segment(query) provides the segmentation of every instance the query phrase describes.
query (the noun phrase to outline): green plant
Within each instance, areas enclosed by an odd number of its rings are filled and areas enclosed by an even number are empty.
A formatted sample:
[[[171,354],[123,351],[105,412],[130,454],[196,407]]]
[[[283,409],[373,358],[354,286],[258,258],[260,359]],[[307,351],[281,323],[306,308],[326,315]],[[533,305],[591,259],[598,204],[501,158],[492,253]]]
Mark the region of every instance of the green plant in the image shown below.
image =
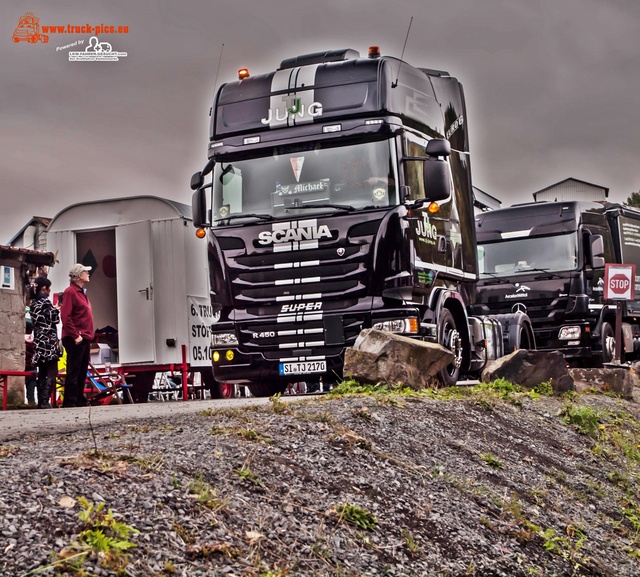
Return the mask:
[[[215,489],[203,480],[202,473],[200,476],[196,478],[189,484],[188,488],[191,493],[197,496],[196,501],[214,512],[225,508],[227,504],[225,500],[219,498]]]
[[[263,488],[266,488],[263,482],[251,471],[247,465],[243,465],[240,467],[234,468],[233,472],[242,479],[259,486]]]
[[[534,390],[540,395],[547,396],[553,396],[554,392],[552,384],[552,379],[547,380],[549,381],[545,381],[536,386]]]
[[[292,412],[289,405],[281,399],[282,394],[278,393],[270,397],[269,400],[271,403],[271,409],[274,414],[283,414]]]
[[[116,519],[111,509],[106,510],[104,501],[95,506],[83,497],[79,497],[78,502],[83,509],[77,515],[85,529],[79,533],[78,539],[60,552],[57,560],[52,566],[70,566],[79,572],[85,561],[90,558],[93,563],[110,570],[123,571],[129,562],[129,556],[126,552],[137,545],[128,540],[131,536],[140,533],[137,529]]]
[[[259,442],[270,443],[273,441],[271,439],[260,434],[256,431],[252,429],[244,428],[239,430],[235,433],[240,437],[241,437],[247,440]]]
[[[414,536],[409,530],[403,529],[400,535],[403,537],[405,545],[411,556],[415,556],[420,553],[421,549],[417,544]]]
[[[582,434],[588,435],[594,437],[598,434],[600,422],[600,417],[594,410],[586,406],[577,406],[569,403],[563,410],[560,415],[565,423],[573,426]]]
[[[349,524],[360,528],[364,530],[374,530],[377,526],[377,520],[375,516],[367,510],[349,502],[336,505],[333,509],[334,513],[338,516],[339,521],[343,521]]]
[[[481,453],[480,456],[485,463],[494,469],[499,470],[504,468],[504,464],[491,453]]]

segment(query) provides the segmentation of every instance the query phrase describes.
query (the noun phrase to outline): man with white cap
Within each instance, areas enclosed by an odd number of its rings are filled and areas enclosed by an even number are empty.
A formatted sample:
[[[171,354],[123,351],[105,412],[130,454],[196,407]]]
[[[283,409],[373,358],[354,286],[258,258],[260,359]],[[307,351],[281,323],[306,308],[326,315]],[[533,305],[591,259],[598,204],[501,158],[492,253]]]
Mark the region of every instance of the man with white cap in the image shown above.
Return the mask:
[[[83,287],[90,282],[90,267],[77,263],[71,267],[69,274],[70,284],[64,292],[61,306],[62,330],[62,342],[67,354],[67,370],[64,389],[63,407],[79,407],[88,405],[84,394],[84,388],[90,357],[90,345],[94,338],[94,323],[91,305]]]

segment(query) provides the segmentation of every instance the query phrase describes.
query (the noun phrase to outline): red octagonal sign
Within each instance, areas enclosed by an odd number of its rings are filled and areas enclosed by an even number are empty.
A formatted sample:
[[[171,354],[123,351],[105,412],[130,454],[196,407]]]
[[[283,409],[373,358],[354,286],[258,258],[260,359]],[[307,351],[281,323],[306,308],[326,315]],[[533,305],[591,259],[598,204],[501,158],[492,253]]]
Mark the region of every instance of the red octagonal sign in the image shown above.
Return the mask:
[[[631,282],[627,276],[618,273],[613,275],[609,280],[609,288],[614,294],[621,295],[625,294],[629,290]]]
[[[605,272],[605,299],[630,300],[634,299],[635,277],[635,265],[607,264]]]

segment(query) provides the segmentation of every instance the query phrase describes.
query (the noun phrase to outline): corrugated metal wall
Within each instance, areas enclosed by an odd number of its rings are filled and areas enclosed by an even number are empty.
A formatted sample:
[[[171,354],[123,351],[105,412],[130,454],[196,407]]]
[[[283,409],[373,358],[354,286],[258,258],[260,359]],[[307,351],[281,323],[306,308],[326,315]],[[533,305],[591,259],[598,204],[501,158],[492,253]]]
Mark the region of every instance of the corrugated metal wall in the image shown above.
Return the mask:
[[[573,180],[569,180],[553,186],[543,191],[533,194],[537,202],[546,201],[567,201],[578,200],[589,201],[606,201],[606,189],[602,187],[586,183]]]

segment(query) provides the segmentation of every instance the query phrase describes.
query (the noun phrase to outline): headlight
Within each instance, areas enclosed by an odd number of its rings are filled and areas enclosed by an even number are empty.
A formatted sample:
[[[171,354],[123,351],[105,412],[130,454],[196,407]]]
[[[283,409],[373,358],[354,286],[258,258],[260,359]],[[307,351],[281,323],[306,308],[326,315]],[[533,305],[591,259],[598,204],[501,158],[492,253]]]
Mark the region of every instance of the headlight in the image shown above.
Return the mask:
[[[390,320],[374,323],[372,328],[376,330],[381,330],[394,333],[404,333],[417,334],[418,330],[418,325],[417,318],[413,317],[409,318]]]
[[[559,340],[567,340],[580,339],[581,333],[581,328],[578,326],[565,326],[560,329],[558,337]]]
[[[218,347],[238,344],[238,341],[234,333],[212,333],[211,338],[211,343],[213,347]]]

